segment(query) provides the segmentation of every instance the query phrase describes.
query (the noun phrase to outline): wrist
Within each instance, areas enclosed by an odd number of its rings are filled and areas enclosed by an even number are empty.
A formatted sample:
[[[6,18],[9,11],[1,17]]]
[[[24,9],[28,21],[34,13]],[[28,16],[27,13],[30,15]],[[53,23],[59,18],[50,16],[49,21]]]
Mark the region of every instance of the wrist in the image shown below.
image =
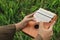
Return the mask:
[[[20,30],[24,28],[26,26],[26,22],[24,20],[20,22],[15,24],[16,26],[16,30]]]
[[[16,30],[17,30],[21,29],[19,28],[20,24],[18,23],[16,23],[15,26],[16,26]]]

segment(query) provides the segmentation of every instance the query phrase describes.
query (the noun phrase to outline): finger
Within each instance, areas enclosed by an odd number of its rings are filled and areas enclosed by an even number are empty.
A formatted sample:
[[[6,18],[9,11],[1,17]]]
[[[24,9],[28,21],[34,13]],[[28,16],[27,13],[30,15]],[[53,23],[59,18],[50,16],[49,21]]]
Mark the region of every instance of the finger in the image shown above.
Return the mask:
[[[54,29],[53,28],[54,23],[55,25],[55,20],[51,25],[49,29],[50,30]]]
[[[33,16],[32,18],[28,18],[28,21],[35,21]]]
[[[27,17],[31,17],[35,14],[33,13],[28,15],[27,16]]]

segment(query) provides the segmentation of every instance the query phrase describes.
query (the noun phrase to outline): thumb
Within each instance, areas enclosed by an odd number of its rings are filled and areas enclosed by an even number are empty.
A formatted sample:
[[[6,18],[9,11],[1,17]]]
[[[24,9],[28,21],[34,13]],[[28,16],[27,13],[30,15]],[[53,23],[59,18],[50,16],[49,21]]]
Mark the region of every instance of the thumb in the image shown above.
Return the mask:
[[[39,29],[42,28],[44,28],[44,23],[43,22],[39,22]]]

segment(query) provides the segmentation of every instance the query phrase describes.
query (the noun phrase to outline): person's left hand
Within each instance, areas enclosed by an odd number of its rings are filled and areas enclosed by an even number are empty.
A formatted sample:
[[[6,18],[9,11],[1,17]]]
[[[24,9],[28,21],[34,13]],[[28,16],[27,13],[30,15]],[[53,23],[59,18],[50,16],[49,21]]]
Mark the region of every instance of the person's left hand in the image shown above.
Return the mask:
[[[40,25],[39,32],[40,36],[44,39],[42,40],[50,40],[53,34],[53,25],[55,24],[55,20],[50,26],[48,29],[45,29],[44,27],[44,23],[42,22],[40,22],[40,24],[39,27]],[[48,26],[47,24],[45,27]]]
[[[33,13],[31,14],[30,14],[24,17],[24,19],[20,22],[16,24],[15,23],[16,26],[17,31],[18,30],[24,28],[27,24],[29,21],[34,21],[33,15],[35,14]]]

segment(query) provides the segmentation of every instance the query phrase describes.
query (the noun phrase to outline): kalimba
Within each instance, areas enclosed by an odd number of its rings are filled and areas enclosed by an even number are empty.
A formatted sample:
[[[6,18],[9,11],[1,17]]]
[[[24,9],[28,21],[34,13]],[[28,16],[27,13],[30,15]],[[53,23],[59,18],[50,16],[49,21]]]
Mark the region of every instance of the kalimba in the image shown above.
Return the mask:
[[[24,29],[22,29],[23,32],[29,35],[34,38],[38,35],[38,33],[39,25],[35,23],[38,22],[44,22],[44,26],[46,26],[44,28],[48,29],[53,22],[57,20],[57,15],[56,14],[49,11],[42,8],[38,9],[40,10],[35,11],[33,16],[35,21],[29,21],[29,22]]]

